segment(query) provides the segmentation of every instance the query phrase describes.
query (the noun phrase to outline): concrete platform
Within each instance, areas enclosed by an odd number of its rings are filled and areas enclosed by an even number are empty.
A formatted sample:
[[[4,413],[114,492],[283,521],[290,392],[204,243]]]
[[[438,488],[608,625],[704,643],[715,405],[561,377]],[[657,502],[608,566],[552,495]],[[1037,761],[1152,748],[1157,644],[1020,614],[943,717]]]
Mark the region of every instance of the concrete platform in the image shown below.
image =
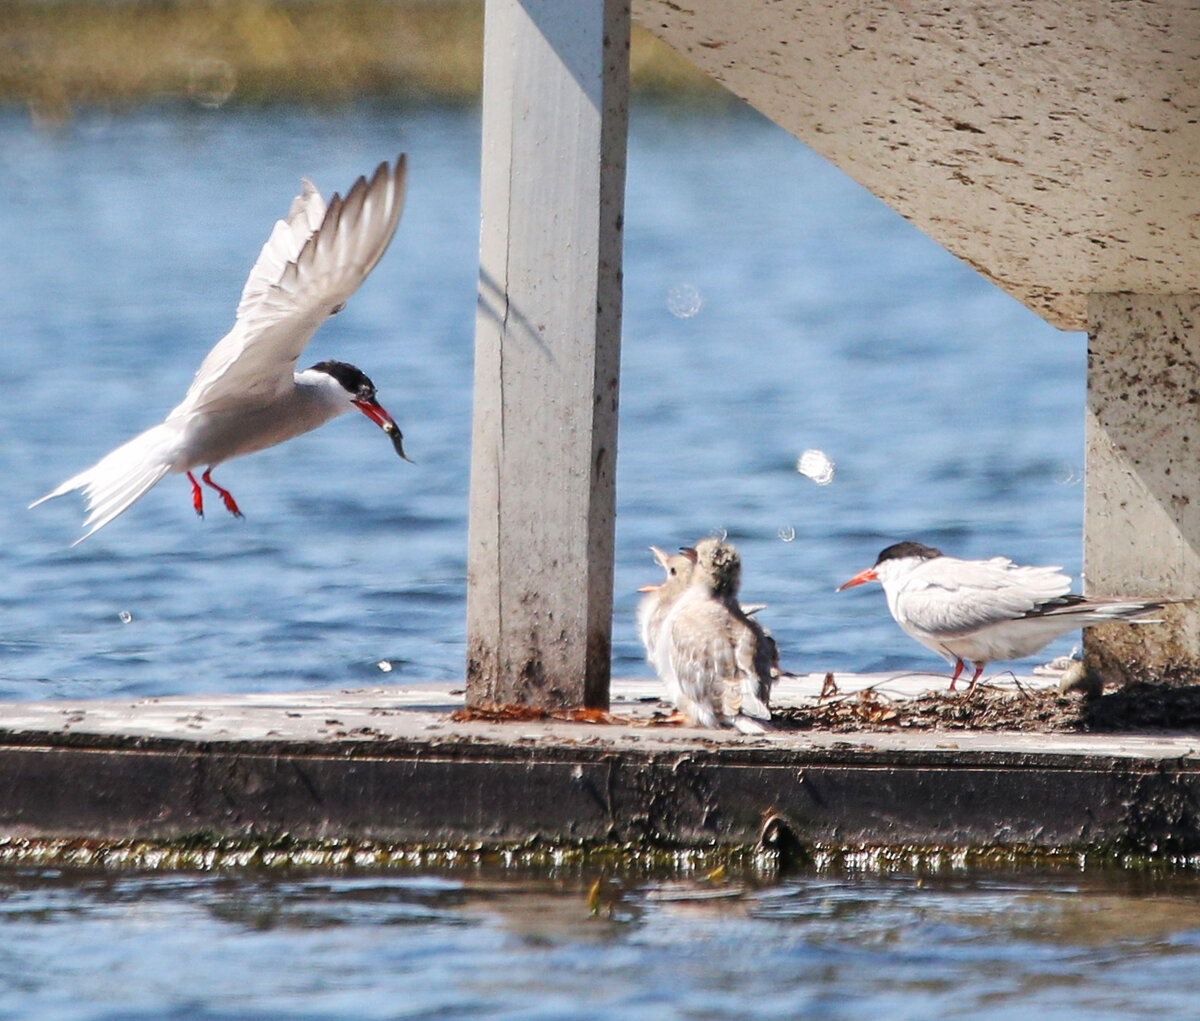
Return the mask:
[[[663,711],[651,681],[625,681],[614,684],[613,724],[543,720],[455,722],[449,718],[463,697],[444,685],[253,695],[157,698],[132,701],[62,701],[4,705],[0,735],[0,838],[11,849],[28,840],[382,842],[395,845],[466,847],[625,845],[671,848],[749,848],[758,844],[767,820],[797,846],[1061,849],[1158,856],[1200,852],[1200,735],[1119,735],[885,731],[860,735],[783,730],[756,737],[664,726],[652,719]],[[840,676],[839,688],[874,685],[899,696],[946,683],[945,678]],[[781,681],[775,702],[786,705],[815,697],[825,677],[817,675]],[[1021,678],[1024,686],[1052,685],[1052,678]]]

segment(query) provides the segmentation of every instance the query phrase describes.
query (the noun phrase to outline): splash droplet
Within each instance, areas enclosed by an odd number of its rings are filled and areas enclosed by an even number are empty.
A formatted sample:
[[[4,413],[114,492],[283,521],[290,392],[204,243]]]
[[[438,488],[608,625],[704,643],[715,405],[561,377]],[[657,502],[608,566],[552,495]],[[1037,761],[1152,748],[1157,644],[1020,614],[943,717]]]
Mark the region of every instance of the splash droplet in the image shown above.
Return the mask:
[[[785,543],[789,543],[795,540],[796,536],[796,531],[794,526],[788,525],[779,529],[778,534],[779,539]]]
[[[692,318],[699,313],[703,305],[703,298],[698,289],[690,284],[680,284],[672,287],[668,290],[667,301],[667,307],[671,314],[682,319]]]
[[[120,621],[125,624],[132,623],[133,617],[129,611],[121,610],[118,615]]]
[[[190,68],[188,82],[188,94],[198,105],[211,109],[217,109],[224,105],[234,92],[237,84],[237,74],[234,68],[229,62],[219,58],[203,58],[194,62]]]
[[[808,449],[803,452],[797,462],[796,467],[797,471],[818,485],[824,486],[829,484],[833,481],[835,469],[834,462],[822,451],[815,449]]]
[[[393,668],[393,662],[386,660],[380,660],[376,665],[379,670],[384,673],[392,672]]]

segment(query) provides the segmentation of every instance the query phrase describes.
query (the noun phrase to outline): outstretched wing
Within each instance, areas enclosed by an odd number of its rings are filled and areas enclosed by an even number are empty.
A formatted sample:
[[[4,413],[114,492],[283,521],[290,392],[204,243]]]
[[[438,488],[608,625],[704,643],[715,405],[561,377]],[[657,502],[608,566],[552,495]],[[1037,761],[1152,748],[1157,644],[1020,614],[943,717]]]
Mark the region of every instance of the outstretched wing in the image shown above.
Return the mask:
[[[976,630],[1022,617],[1041,605],[1068,593],[1071,580],[1056,567],[1019,567],[1001,556],[985,561],[972,561],[943,556],[929,561],[913,571],[896,598],[896,617],[907,630],[913,628],[933,636],[947,637],[972,633]]]
[[[169,418],[257,396],[268,396],[290,387],[296,363],[315,331],[351,297],[384,254],[396,229],[402,211],[406,179],[406,160],[402,154],[392,168],[382,162],[369,181],[360,176],[344,199],[335,194],[326,208],[316,188],[306,179],[302,193],[293,202],[286,220],[279,221],[260,253],[243,290],[234,327],[206,356],[181,404],[172,411]]]
[[[281,277],[286,265],[298,258],[305,244],[321,225],[326,212],[325,202],[311,180],[302,177],[302,191],[293,200],[286,218],[277,222],[250,272],[242,293],[237,310],[237,318],[243,318]]]

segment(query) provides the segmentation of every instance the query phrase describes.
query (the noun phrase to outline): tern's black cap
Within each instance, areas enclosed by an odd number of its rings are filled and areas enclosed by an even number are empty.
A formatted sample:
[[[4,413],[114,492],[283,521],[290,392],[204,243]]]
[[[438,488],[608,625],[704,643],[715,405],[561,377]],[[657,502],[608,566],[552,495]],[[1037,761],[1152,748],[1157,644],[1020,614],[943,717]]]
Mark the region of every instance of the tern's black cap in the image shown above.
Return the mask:
[[[940,550],[914,541],[904,541],[892,545],[886,548],[879,554],[875,566],[886,561],[911,558],[926,560],[945,555]]]
[[[324,372],[333,378],[349,393],[357,399],[362,399],[372,401],[376,400],[376,388],[370,379],[357,367],[347,363],[332,360],[318,363],[312,366],[313,370]]]

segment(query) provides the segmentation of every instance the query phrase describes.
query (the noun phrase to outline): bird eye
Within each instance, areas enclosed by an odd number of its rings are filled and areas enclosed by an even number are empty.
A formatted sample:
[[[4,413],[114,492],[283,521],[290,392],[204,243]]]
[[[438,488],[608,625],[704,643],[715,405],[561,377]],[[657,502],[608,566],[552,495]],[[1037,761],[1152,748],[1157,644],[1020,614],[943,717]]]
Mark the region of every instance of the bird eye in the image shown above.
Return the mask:
[[[673,568],[669,568],[669,575],[673,577],[677,575],[677,569]]]

